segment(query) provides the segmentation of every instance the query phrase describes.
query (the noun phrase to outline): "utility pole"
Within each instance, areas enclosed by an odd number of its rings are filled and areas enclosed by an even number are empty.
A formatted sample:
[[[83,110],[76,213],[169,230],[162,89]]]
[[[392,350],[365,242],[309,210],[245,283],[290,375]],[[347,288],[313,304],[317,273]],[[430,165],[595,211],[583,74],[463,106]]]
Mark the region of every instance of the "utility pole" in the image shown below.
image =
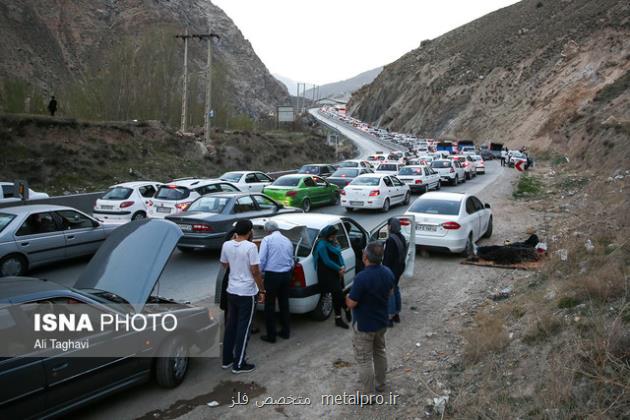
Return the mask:
[[[312,102],[314,102],[310,105],[313,106],[314,106],[315,100],[316,89],[316,85],[314,83],[312,90]]]
[[[177,35],[174,37],[184,39],[184,66],[182,100],[181,123],[180,131],[184,134],[186,130],[187,98],[187,89],[188,67],[188,39],[189,37],[187,29],[185,35]]]

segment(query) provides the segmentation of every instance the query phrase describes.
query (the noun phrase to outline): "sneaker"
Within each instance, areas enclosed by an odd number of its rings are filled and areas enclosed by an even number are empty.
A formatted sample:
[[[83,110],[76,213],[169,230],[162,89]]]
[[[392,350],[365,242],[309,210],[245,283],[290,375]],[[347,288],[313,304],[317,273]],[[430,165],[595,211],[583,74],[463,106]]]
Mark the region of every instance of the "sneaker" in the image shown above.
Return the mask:
[[[344,322],[341,318],[340,316],[339,318],[335,318],[335,325],[338,327],[345,329],[349,329],[349,328],[348,324]]]
[[[248,373],[254,371],[256,368],[254,364],[252,364],[245,362],[240,367],[234,366],[232,369],[232,373],[237,374],[244,373]]]
[[[233,362],[230,362],[226,364],[222,364],[222,369],[229,369],[231,366],[232,368]]]
[[[399,314],[395,314],[392,318],[392,320],[396,323],[401,323]]]
[[[263,341],[270,343],[274,343],[276,342],[276,338],[275,337],[271,337],[267,335],[263,335],[259,338]]]

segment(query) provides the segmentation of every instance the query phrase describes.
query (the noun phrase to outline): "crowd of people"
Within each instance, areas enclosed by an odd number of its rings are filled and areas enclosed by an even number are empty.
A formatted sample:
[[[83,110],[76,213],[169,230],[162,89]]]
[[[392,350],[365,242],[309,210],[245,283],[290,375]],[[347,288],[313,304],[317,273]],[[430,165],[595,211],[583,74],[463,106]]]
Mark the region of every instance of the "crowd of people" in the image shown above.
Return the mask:
[[[408,244],[401,232],[401,226],[398,218],[391,218],[388,222],[389,234],[385,242],[375,241],[368,243],[362,253],[362,268],[355,276],[351,288],[344,298],[344,285],[345,263],[337,239],[338,229],[332,225],[322,229],[314,247],[314,261],[321,293],[330,293],[332,297],[335,326],[344,329],[352,329],[352,343],[358,367],[362,395],[372,395],[384,391],[387,367],[386,346],[386,331],[400,321],[401,301],[399,281],[404,271]],[[228,272],[221,299],[226,318],[223,342],[222,367],[237,374],[255,371],[255,365],[247,359],[247,346],[251,333],[256,304],[264,304],[266,333],[260,338],[267,343],[275,343],[278,336],[284,339],[290,339],[289,287],[295,262],[292,242],[284,236],[275,222],[271,220],[264,225],[266,235],[260,243],[260,248],[252,242],[253,226],[250,220],[239,220],[235,226],[232,239],[224,243],[221,252],[220,261]],[[279,311],[280,331],[277,330],[276,301]]]

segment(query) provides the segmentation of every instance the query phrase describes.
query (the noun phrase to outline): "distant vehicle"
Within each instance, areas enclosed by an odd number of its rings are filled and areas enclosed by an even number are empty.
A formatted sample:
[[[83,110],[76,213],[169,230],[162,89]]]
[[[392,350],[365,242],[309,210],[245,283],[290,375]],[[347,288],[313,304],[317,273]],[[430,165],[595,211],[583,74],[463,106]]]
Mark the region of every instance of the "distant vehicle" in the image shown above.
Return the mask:
[[[38,266],[95,253],[106,238],[116,227],[116,225],[102,224],[91,217],[73,208],[53,205],[25,205],[0,209],[0,276],[20,276],[26,274],[29,270]]]
[[[328,205],[333,205],[338,203],[340,194],[339,188],[321,177],[301,174],[283,175],[275,180],[271,185],[264,188],[263,193],[285,206],[289,206],[301,208],[305,212],[309,212],[313,206]]]
[[[271,177],[264,173],[259,171],[232,171],[224,174],[219,178],[222,180],[227,181],[236,186],[242,191],[247,192],[262,192],[264,187],[269,185],[274,181]]]
[[[291,313],[302,314],[308,313],[314,320],[321,321],[328,319],[333,311],[331,293],[321,294],[318,284],[318,279],[312,253],[315,243],[322,229],[329,225],[338,228],[337,240],[346,265],[343,281],[344,290],[350,290],[355,275],[363,269],[362,251],[371,240],[386,240],[388,236],[387,221],[383,221],[370,231],[351,218],[337,215],[309,213],[281,215],[270,218],[253,219],[254,229],[254,242],[259,243],[264,235],[263,228],[266,220],[274,220],[279,226],[280,230],[294,245],[296,262],[289,288],[289,308]],[[412,216],[397,216],[401,224],[401,232],[409,242],[404,277],[413,277],[415,254],[415,222]],[[223,282],[228,274],[221,266],[215,284],[215,302],[220,303]],[[258,309],[262,309],[262,305],[258,305]]]
[[[374,172],[372,169],[366,168],[341,167],[336,171],[329,177],[325,180],[337,186],[341,189],[347,185],[355,178],[360,175]]]
[[[501,143],[490,142],[490,150],[496,159],[500,159],[501,157],[501,152],[505,146]]]
[[[480,155],[484,160],[494,160],[495,158],[494,154],[489,150],[481,150]]]
[[[450,159],[455,161],[459,161],[462,166],[465,170],[465,175],[467,180],[469,180],[476,176],[476,171],[474,166],[474,162],[470,156],[471,155],[454,155],[449,157]]]
[[[92,214],[99,221],[105,223],[124,224],[132,220],[136,220],[146,218],[148,214],[148,205],[150,201],[155,195],[162,183],[150,181],[137,181],[118,184],[111,186],[102,197],[96,200]]]
[[[15,186],[13,182],[0,182],[0,203],[8,203],[17,201],[21,201],[21,199],[15,190]],[[33,200],[49,198],[49,194],[38,192],[36,192],[29,188],[29,200]]]
[[[477,174],[485,174],[485,163],[483,159],[480,155],[472,155],[470,156],[473,160],[473,163],[475,170]]]
[[[408,204],[410,200],[410,191],[409,186],[403,183],[395,176],[375,173],[376,174],[367,174],[358,176],[347,186],[341,192],[341,205],[349,211],[359,208],[374,209],[380,209],[385,213],[389,211],[392,205],[399,204]]]
[[[202,196],[216,193],[227,192],[240,192],[240,189],[232,183],[218,179],[180,179],[161,186],[153,199],[149,201],[148,208],[150,218],[163,218],[169,215],[184,211],[193,201]]]
[[[372,166],[370,162],[366,160],[346,160],[339,163],[339,168],[363,168],[372,169]]]
[[[450,183],[450,185],[455,186],[461,182],[465,182],[466,178],[466,173],[464,169],[458,161],[454,161],[446,159],[441,160],[436,160],[431,163],[431,168],[438,172],[440,175],[442,183]]]
[[[441,141],[443,142],[438,142],[436,146],[436,151],[439,152],[449,152],[447,153],[452,154],[456,153],[456,145],[452,144],[454,143],[450,141]]]
[[[527,162],[527,156],[521,152],[519,151],[509,151],[510,157],[508,161],[508,165],[511,167],[515,166],[518,161],[523,161]]]
[[[419,192],[424,193],[432,189],[439,190],[441,187],[441,179],[440,174],[429,166],[421,165],[416,166],[406,166],[401,168],[398,175],[399,180],[405,184],[409,185],[411,192]]]
[[[379,162],[385,161],[386,159],[386,157],[382,154],[373,154],[375,155],[371,155],[368,157],[368,161],[373,163],[373,167],[375,165],[377,166]]]
[[[377,174],[382,174],[397,175],[401,167],[406,166],[402,163],[397,162],[385,161],[377,166],[375,170],[376,175]]]
[[[297,173],[300,174],[316,175],[324,178],[330,176],[337,169],[333,166],[328,164],[308,164],[302,166]]]
[[[489,203],[484,205],[477,197],[468,194],[437,192],[430,192],[419,197],[409,208],[405,214],[414,216],[417,222],[415,240],[416,245],[432,250],[456,253],[464,253],[469,256],[474,254],[474,244],[483,237],[488,238],[492,235],[493,225],[493,218]]]
[[[171,333],[158,327],[155,331],[117,331],[114,327],[101,329],[99,324],[91,331],[59,333],[58,337],[78,336],[90,345],[86,348],[61,349],[52,347],[33,349],[31,340],[30,350],[18,340],[4,341],[5,355],[11,352],[19,352],[20,357],[3,357],[0,366],[0,408],[4,418],[60,418],[71,411],[126,388],[154,379],[161,387],[174,388],[183,381],[188,370],[190,350],[204,351],[216,344],[213,337],[217,336],[220,325],[217,317],[212,319],[206,307],[179,303],[151,294],[181,234],[176,226],[165,221],[144,219],[122,226],[110,236],[84,270],[72,289],[44,279],[21,277],[8,277],[0,279],[0,314],[4,334],[21,330],[25,340],[50,336],[50,333],[34,333],[32,320],[36,311],[65,314],[95,316],[106,313],[119,320],[148,314],[160,326],[166,313],[178,327]],[[105,358],[97,355],[110,353],[114,345],[119,353]]]
[[[184,235],[178,242],[178,249],[184,252],[193,251],[197,249],[220,249],[223,243],[231,238],[231,233],[234,225],[238,220],[259,217],[269,217],[280,214],[303,212],[299,209],[285,206],[260,193],[252,193],[242,192],[240,193],[214,194],[201,197],[191,204],[185,211],[167,217],[166,219],[177,224],[182,231]]]
[[[473,141],[467,140],[461,140],[457,142],[458,152],[459,154],[476,153],[476,149]]]

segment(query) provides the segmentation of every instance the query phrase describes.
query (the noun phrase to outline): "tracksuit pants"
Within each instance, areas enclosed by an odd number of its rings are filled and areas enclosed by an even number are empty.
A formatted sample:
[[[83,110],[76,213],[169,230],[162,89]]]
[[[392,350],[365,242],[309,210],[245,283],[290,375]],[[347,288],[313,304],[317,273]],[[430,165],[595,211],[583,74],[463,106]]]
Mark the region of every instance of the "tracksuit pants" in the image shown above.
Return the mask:
[[[228,293],[228,304],[227,317],[223,342],[223,365],[227,365],[233,363],[235,368],[240,368],[246,359],[246,350],[249,337],[256,304],[256,296],[241,296]]]

